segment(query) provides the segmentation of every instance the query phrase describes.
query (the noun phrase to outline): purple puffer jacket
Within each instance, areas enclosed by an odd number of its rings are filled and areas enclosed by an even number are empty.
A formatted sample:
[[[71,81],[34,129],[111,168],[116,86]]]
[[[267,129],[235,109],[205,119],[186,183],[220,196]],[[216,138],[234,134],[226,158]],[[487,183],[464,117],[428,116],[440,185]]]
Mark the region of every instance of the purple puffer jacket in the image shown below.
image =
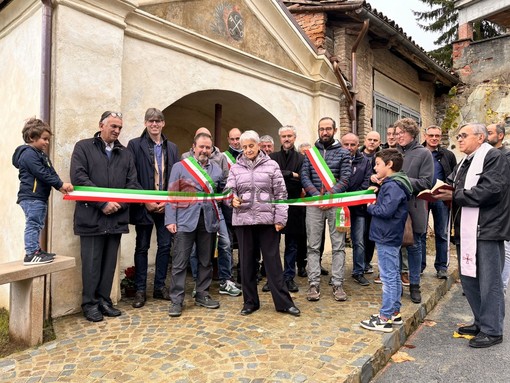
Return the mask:
[[[272,200],[282,200],[287,199],[287,193],[284,180],[278,164],[261,150],[253,162],[249,160],[243,155],[239,156],[236,163],[231,168],[226,187],[232,189],[233,194],[243,200],[241,207],[233,209],[232,226],[256,225],[269,225],[280,224],[285,226],[287,222],[287,214],[288,206],[280,204],[276,205],[265,202]]]

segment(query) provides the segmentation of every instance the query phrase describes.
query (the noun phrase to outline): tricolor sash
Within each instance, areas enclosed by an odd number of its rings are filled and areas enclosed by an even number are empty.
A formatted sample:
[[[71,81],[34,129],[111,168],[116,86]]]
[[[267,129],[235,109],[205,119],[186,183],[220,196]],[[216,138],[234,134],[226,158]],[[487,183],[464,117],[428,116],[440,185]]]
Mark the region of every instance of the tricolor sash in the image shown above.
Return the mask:
[[[227,161],[229,170],[233,164],[234,165],[236,163],[236,159],[234,157],[230,152],[226,151],[222,153],[226,157]]]
[[[321,155],[317,147],[314,146],[310,149],[305,151],[305,153],[312,165],[316,172],[319,176],[327,191],[331,192],[333,188],[336,183],[336,180],[334,176],[323,157]]]
[[[191,156],[181,161],[183,165],[197,182],[200,184],[204,191],[213,194],[216,186],[214,182],[210,176],[202,166],[198,163],[194,157]],[[218,206],[214,200],[211,202],[214,210],[219,221],[220,217]]]

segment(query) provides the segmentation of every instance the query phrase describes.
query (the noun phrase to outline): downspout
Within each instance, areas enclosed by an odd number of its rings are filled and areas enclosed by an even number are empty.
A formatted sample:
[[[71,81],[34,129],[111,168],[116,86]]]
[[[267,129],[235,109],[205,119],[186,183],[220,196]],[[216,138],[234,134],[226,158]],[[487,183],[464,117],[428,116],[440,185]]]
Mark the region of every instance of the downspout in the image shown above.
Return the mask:
[[[41,70],[40,119],[50,124],[50,108],[51,86],[51,59],[52,37],[52,12],[53,10],[51,0],[41,0],[43,5],[42,10],[42,45]]]
[[[51,86],[51,59],[52,37],[52,16],[53,10],[51,0],[42,0],[42,29],[41,33],[42,37],[41,56],[40,112],[40,119],[49,124],[50,122],[50,108]],[[43,305],[43,317],[46,321],[51,315],[51,295],[47,286],[51,285],[51,276],[48,275],[44,277],[44,289],[45,289]],[[41,235],[41,244],[43,248],[47,248],[47,238],[48,216],[46,216],[46,223]]]
[[[363,39],[368,31],[369,25],[369,19],[364,19],[363,26],[353,45],[351,49],[351,79],[353,91],[352,98],[352,105],[353,111],[351,121],[351,127],[352,133],[357,134],[357,107],[356,103],[357,85],[357,50],[360,43]]]

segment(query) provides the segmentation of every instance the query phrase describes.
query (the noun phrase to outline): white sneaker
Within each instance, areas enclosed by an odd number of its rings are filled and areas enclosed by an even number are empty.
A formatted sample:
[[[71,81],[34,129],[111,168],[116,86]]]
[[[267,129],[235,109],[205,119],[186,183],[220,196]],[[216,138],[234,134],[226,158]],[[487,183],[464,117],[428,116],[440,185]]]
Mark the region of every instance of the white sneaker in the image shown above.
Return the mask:
[[[219,293],[231,296],[236,297],[242,294],[242,291],[238,288],[236,287],[235,283],[230,280],[226,280],[225,282],[220,284]]]
[[[395,325],[399,326],[403,324],[403,320],[401,315],[399,312],[398,314],[392,315],[391,318],[392,324]],[[372,316],[371,314],[371,319],[375,319],[374,320],[380,315],[378,314],[373,314]]]
[[[369,330],[376,331],[386,332],[388,333],[393,331],[392,321],[383,319],[378,315],[376,317],[372,316],[367,320],[362,321],[360,322],[360,326],[364,328]]]

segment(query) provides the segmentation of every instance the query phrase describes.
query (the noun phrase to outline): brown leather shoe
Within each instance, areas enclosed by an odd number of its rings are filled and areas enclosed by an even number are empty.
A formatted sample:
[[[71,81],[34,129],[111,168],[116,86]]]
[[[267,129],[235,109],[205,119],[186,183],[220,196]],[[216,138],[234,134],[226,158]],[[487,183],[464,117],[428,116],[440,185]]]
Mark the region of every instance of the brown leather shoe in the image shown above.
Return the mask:
[[[408,286],[410,285],[409,276],[407,272],[403,272],[402,274],[401,272],[401,277],[402,285],[404,286]]]
[[[133,303],[132,302],[132,307],[135,308],[140,308],[144,306],[145,305],[146,297],[146,292],[144,291],[136,291]]]

